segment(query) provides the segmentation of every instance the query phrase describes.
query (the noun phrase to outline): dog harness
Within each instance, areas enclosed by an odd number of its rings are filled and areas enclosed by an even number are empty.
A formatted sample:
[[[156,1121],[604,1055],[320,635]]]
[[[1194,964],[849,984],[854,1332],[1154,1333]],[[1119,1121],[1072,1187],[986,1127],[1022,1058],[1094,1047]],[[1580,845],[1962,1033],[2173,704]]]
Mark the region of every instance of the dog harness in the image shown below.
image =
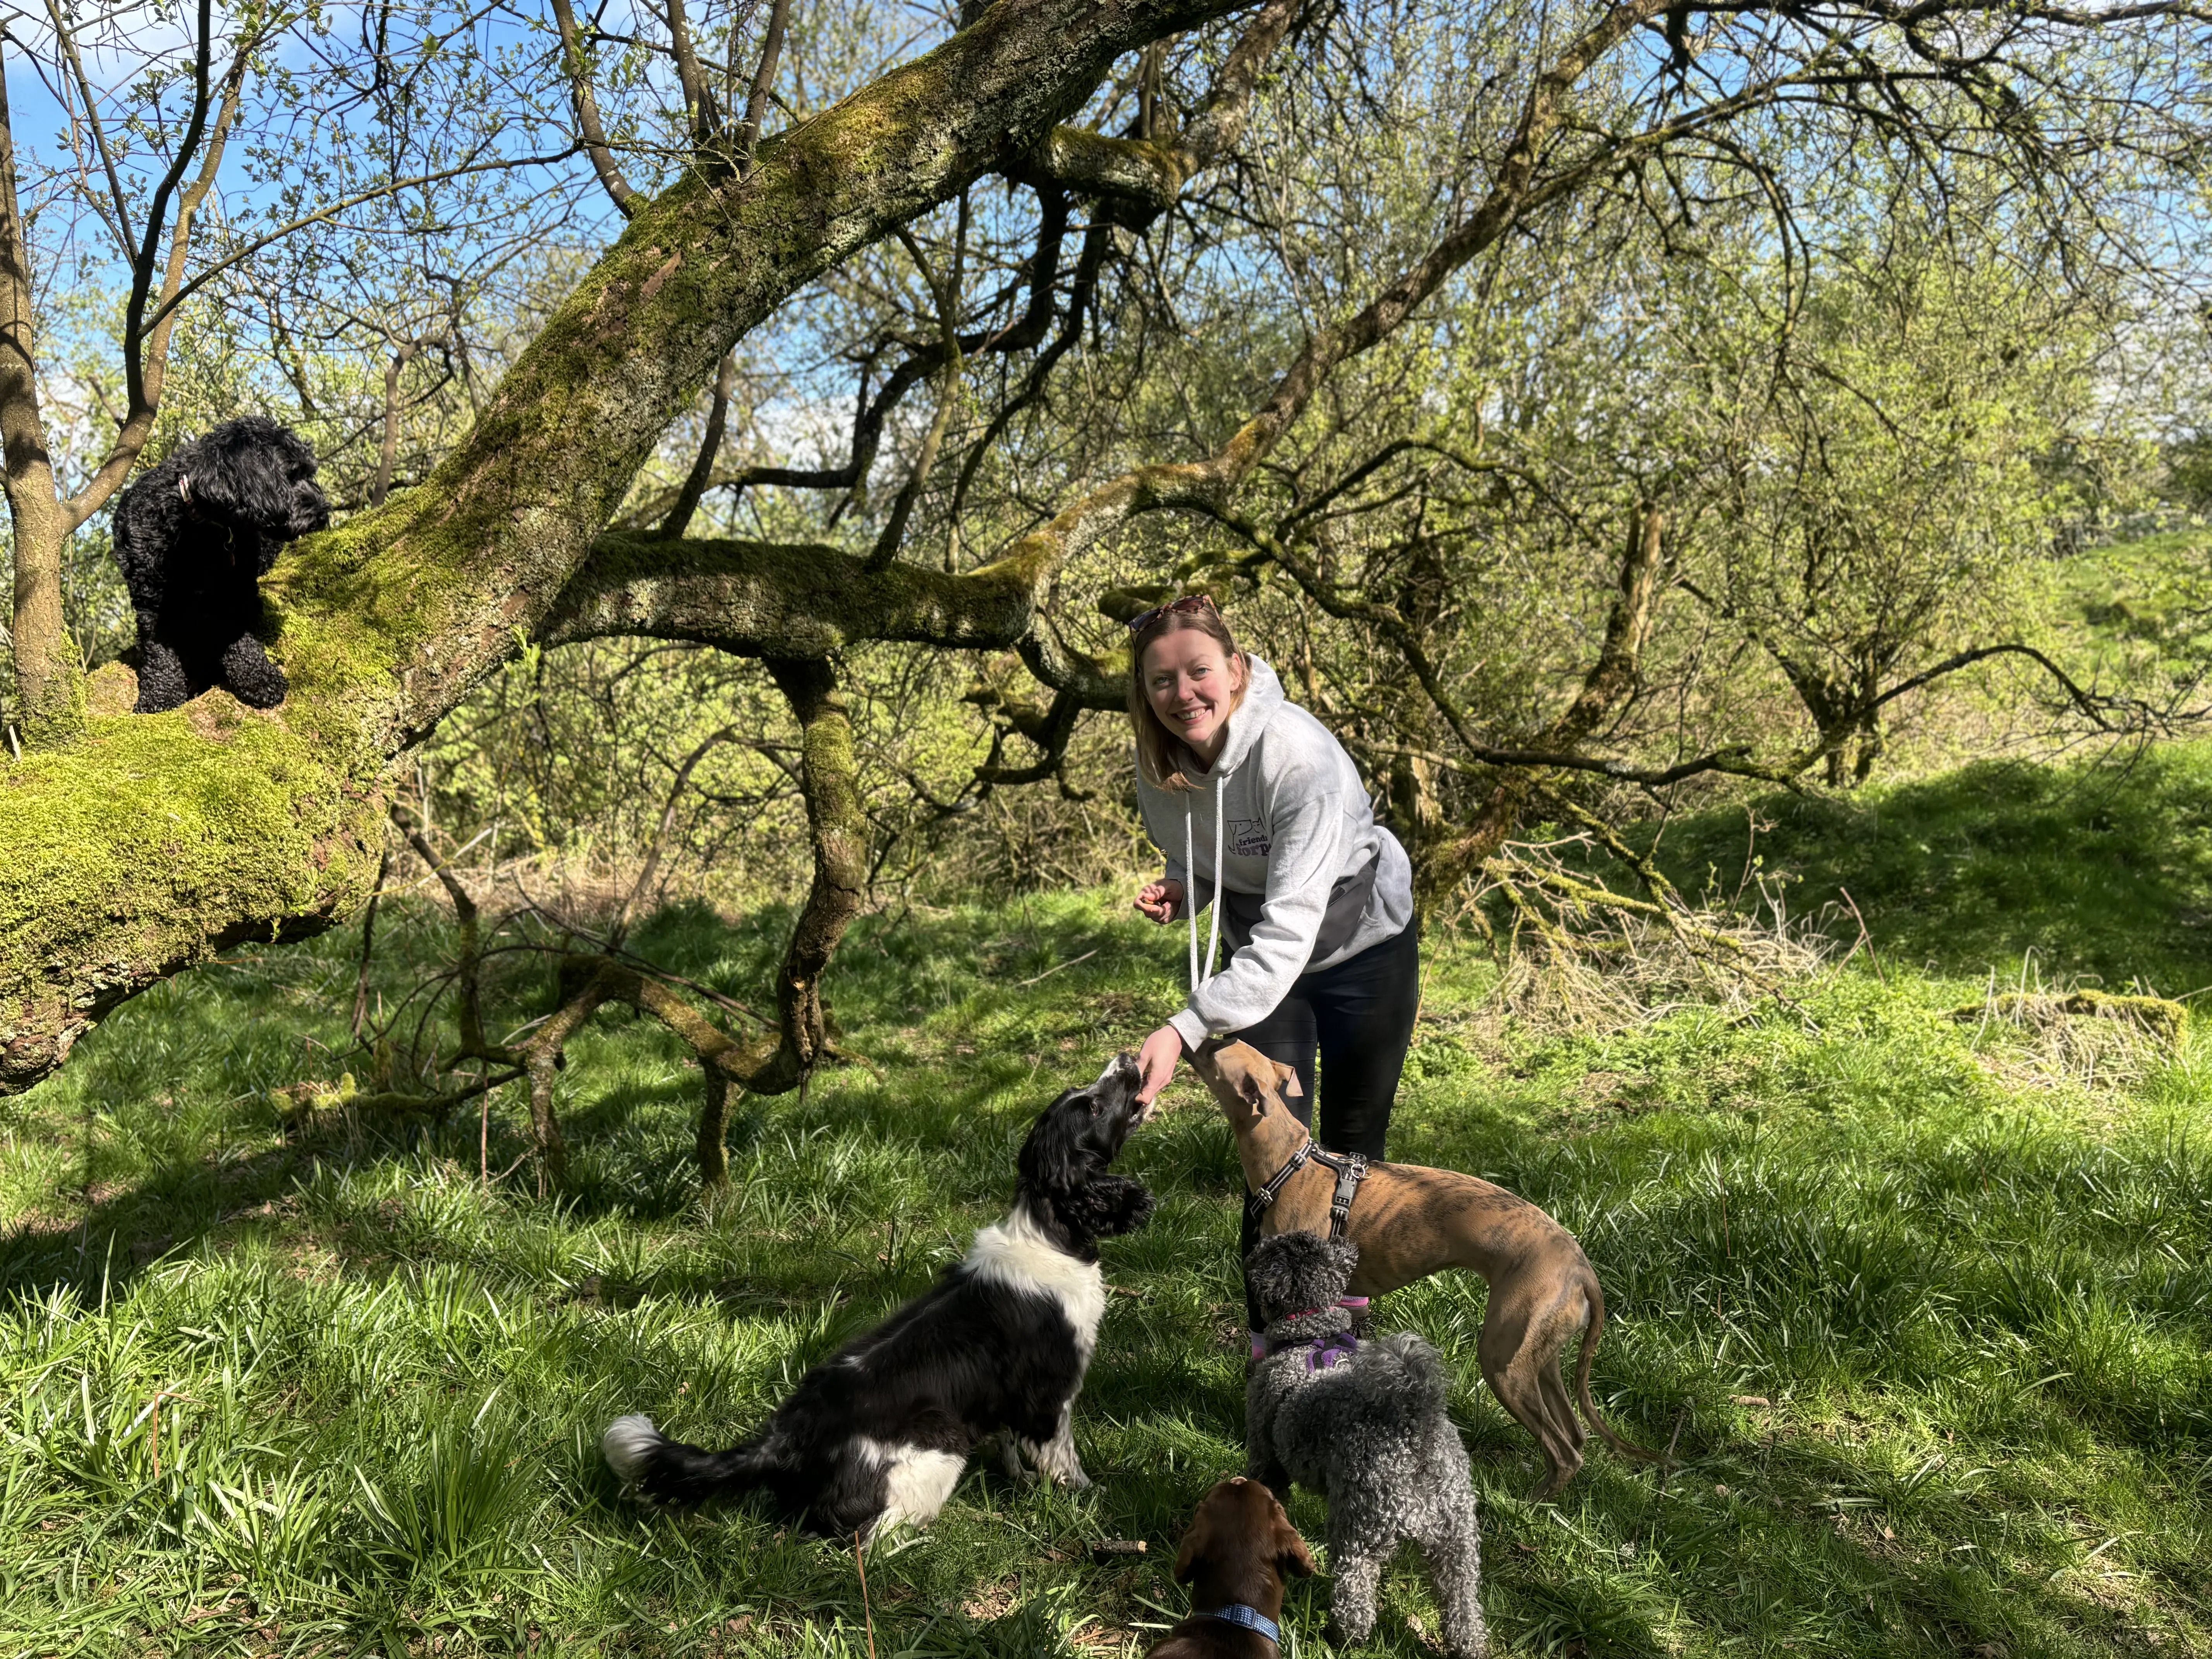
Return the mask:
[[[1194,1609],[1194,1616],[1213,1618],[1244,1628],[1280,1645],[1280,1629],[1279,1624],[1248,1604],[1231,1603],[1218,1609],[1208,1610]]]
[[[1266,1352],[1271,1357],[1304,1346],[1310,1350],[1306,1357],[1306,1370],[1310,1373],[1328,1369],[1353,1355],[1358,1346],[1358,1337],[1349,1330],[1328,1336],[1296,1339],[1279,1344],[1268,1343]],[[1288,1317],[1304,1317],[1304,1313]]]
[[[1336,1171],[1336,1182],[1330,1205],[1330,1237],[1333,1241],[1343,1238],[1349,1212],[1359,1186],[1367,1174],[1368,1162],[1364,1154],[1334,1153],[1321,1148],[1309,1138],[1266,1183],[1248,1195],[1247,1206],[1256,1218],[1273,1206],[1291,1177],[1310,1161]]]

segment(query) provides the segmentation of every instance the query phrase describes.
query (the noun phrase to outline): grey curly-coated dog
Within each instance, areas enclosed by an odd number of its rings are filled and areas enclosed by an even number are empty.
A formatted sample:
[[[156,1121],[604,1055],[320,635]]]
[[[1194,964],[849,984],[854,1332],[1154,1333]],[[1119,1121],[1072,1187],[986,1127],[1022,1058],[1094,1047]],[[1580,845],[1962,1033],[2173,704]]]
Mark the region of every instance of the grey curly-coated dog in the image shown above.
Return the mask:
[[[1448,1377],[1437,1350],[1412,1332],[1370,1340],[1353,1337],[1352,1315],[1337,1305],[1358,1259],[1356,1245],[1294,1231],[1266,1238],[1248,1258],[1248,1281],[1265,1321],[1266,1352],[1249,1373],[1247,1401],[1248,1475],[1284,1492],[1290,1480],[1326,1494],[1328,1508],[1327,1541],[1334,1589],[1333,1624],[1346,1639],[1364,1642],[1375,1626],[1380,1577],[1399,1544],[1411,1538],[1423,1554],[1441,1613],[1445,1650],[1455,1659],[1473,1659],[1487,1652],[1486,1630],[1480,1603],[1480,1534],[1468,1455],[1446,1413]]]

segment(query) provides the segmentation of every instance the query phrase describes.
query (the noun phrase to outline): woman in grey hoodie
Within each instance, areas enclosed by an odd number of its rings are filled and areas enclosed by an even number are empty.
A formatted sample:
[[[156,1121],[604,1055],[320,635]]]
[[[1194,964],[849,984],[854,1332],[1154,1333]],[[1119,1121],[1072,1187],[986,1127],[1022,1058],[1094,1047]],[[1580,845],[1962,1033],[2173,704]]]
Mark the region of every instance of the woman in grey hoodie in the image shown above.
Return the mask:
[[[1290,1104],[1312,1127],[1316,1049],[1321,1064],[1317,1139],[1323,1147],[1379,1159],[1419,1002],[1419,968],[1409,860],[1395,836],[1375,820],[1365,786],[1344,749],[1312,714],[1288,701],[1267,664],[1241,652],[1210,599],[1194,595],[1146,613],[1133,623],[1130,714],[1136,738],[1137,795],[1148,833],[1166,857],[1165,878],[1142,889],[1136,907],[1159,923],[1189,919],[1192,991],[1186,1005],[1144,1043],[1139,1099],[1149,1102],[1170,1079],[1182,1053],[1213,1037],[1236,1036],[1297,1071],[1304,1094]],[[1201,964],[1197,913],[1212,912]]]

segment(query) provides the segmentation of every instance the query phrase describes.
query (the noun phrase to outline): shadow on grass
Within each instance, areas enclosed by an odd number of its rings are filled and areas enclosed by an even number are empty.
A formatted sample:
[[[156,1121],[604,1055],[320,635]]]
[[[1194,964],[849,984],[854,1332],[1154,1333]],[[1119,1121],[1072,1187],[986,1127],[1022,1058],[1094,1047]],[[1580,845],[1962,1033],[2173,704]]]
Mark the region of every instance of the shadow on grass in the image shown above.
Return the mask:
[[[1923,781],[1869,789],[1851,799],[1773,794],[1742,808],[1689,815],[1670,823],[1662,840],[1662,863],[1686,891],[1735,890],[1748,855],[1790,877],[1790,910],[1802,915],[1850,895],[1864,915],[1877,945],[1907,963],[1954,974],[2015,973],[2028,951],[2045,975],[2091,975],[2115,990],[2138,978],[2170,996],[2212,982],[2212,745],[2188,744],[2133,752],[2063,769],[1996,762]],[[1848,914],[1836,926],[1856,935]]]
[[[367,1171],[431,1156],[475,1167],[479,1121],[466,1105],[445,1121],[364,1121],[331,1112],[305,1130],[288,1125],[273,1091],[366,1066],[339,1011],[350,1004],[353,939],[336,933],[301,945],[245,955],[155,988],[87,1037],[69,1068],[26,1099],[45,1151],[28,1189],[4,1195],[16,1218],[0,1242],[0,1291],[120,1290],[147,1264],[280,1197],[315,1170]],[[1067,1083],[1095,1075],[1099,1043],[1113,1042],[1115,1008],[1135,1009],[1119,945],[1145,935],[1088,903],[1035,900],[994,910],[861,919],[839,957],[830,1000],[833,1020],[889,1086],[874,1086],[865,1067],[835,1067],[814,1079],[811,1099],[749,1097],[734,1112],[726,1141],[738,1162],[771,1124],[943,1152],[1003,1151],[1002,1169],[978,1169],[962,1186],[971,1197],[1011,1187],[1013,1152],[1028,1117]],[[702,1088],[687,1051],[655,1024],[611,1006],[573,1043],[556,1103],[573,1159],[560,1202],[574,1220],[671,1221],[698,1203],[692,1138]],[[638,955],[757,1008],[784,946],[791,911],[774,906],[732,921],[702,903],[678,903],[647,918],[631,940]],[[386,905],[371,991],[396,1009],[448,960],[443,910],[420,902]],[[516,1085],[495,1101],[486,1151],[490,1168],[532,1189],[524,1104]],[[526,968],[509,970],[486,1020],[496,1030],[550,1011],[550,981]],[[1040,1012],[1012,982],[1069,965],[1059,989],[1096,989],[1089,1006]]]

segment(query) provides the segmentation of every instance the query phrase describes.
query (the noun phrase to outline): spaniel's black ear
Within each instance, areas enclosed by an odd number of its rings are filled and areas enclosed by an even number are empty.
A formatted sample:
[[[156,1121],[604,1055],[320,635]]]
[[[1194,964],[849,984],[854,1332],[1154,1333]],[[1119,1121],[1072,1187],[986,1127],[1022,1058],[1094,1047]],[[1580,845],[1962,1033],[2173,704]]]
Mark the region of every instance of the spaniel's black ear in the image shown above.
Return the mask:
[[[1035,1124],[1019,1154],[1017,1168],[1023,1182],[1059,1197],[1073,1194],[1087,1182],[1090,1160],[1080,1142],[1088,1121],[1082,1091],[1070,1091],[1056,1099]]]
[[[1085,1205],[1091,1216],[1092,1232],[1100,1237],[1118,1237],[1137,1230],[1150,1219],[1156,1204],[1152,1194],[1138,1181],[1123,1176],[1094,1176],[1084,1190]]]

